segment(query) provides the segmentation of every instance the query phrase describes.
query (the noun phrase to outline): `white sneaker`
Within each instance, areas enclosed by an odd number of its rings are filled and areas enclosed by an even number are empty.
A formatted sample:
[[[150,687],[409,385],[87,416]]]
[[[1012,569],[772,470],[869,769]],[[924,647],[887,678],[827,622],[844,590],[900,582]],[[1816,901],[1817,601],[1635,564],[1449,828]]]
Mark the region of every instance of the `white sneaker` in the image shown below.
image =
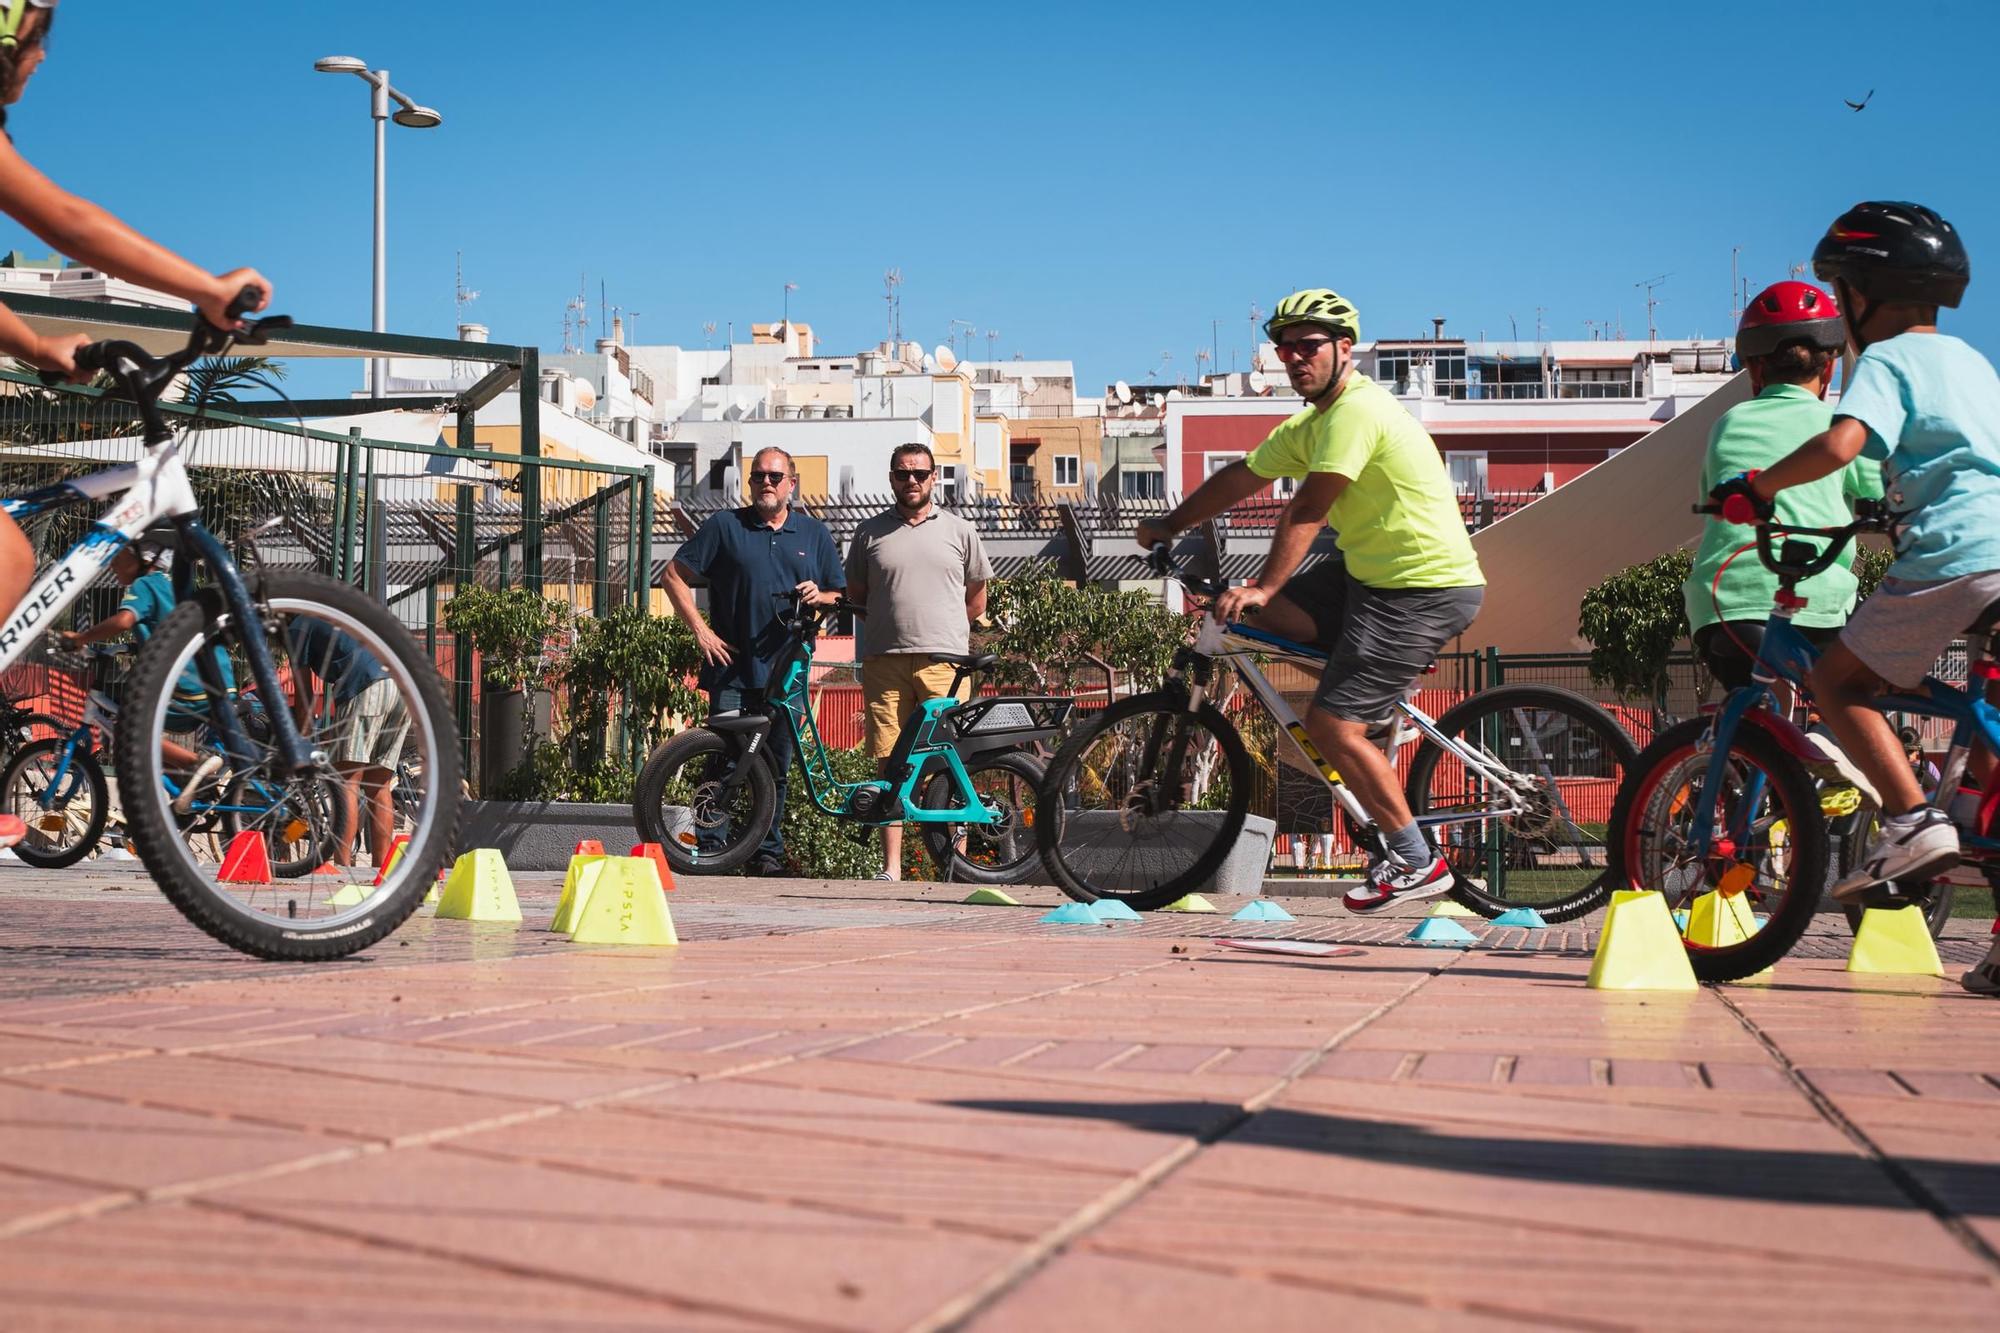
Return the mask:
[[[2000,933],[1995,933],[1991,947],[1984,959],[1972,969],[1961,975],[1961,985],[1966,991],[1978,995],[2000,997]]]
[[[1823,781],[1852,785],[1860,791],[1870,805],[1880,810],[1881,805],[1877,791],[1869,780],[1829,735],[1822,731],[1808,732],[1808,739],[1824,758],[1819,762],[1807,761],[1808,770]]]
[[[172,811],[179,816],[186,816],[203,789],[213,781],[218,790],[225,788],[234,775],[225,767],[226,759],[222,754],[211,753],[201,761],[171,803]]]
[[[1914,820],[1885,820],[1858,870],[1834,886],[1831,896],[1845,904],[1861,898],[1874,886],[1893,880],[1920,883],[1935,879],[1958,864],[1960,852],[1957,828],[1945,812],[1928,806]]]

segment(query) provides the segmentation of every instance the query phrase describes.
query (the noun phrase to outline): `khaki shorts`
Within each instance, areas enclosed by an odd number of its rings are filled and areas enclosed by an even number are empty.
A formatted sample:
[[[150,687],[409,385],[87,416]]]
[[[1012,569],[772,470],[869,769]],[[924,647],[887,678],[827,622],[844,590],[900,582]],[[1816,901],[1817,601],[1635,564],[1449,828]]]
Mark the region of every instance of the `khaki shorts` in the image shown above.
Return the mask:
[[[928,653],[885,654],[865,659],[862,674],[867,723],[867,742],[870,755],[878,760],[888,757],[894,749],[903,726],[925,700],[946,697],[958,668],[950,664],[935,662]]]
[[[410,714],[403,708],[401,692],[392,679],[384,679],[370,685],[352,700],[336,704],[334,712],[336,743],[331,757],[337,762],[393,769],[397,767],[403,745],[411,726]]]
[[[2000,572],[1986,572],[1926,583],[1889,577],[1855,610],[1839,639],[1866,667],[1893,686],[1913,689],[1933,668],[1944,651],[2000,599]]]

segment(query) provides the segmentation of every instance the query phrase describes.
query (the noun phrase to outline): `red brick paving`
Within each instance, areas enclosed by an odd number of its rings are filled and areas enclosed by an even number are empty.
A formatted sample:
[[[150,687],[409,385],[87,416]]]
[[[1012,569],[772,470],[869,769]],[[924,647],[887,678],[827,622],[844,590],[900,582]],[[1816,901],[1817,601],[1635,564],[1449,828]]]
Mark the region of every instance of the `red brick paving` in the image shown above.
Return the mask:
[[[128,871],[0,872],[0,1328],[918,1329],[1263,1328],[1991,1328],[2000,1287],[2000,1009],[1945,980],[1848,978],[1832,922],[1766,984],[1668,996],[1588,992],[1589,929],[1498,933],[1469,953],[1397,947],[1405,923],[1351,922],[1323,900],[1295,901],[1296,924],[1244,928],[1216,918],[1157,918],[1107,931],[1038,926],[1046,889],[1025,909],[966,909],[942,888],[692,880],[675,897],[680,950],[582,950],[545,931],[560,879],[516,876],[528,920],[520,930],[418,919],[363,959],[314,969],[257,964],[207,944]],[[1218,934],[1366,942],[1361,956],[1322,960],[1223,953],[1203,941]],[[1984,947],[1983,932],[1962,928],[1942,946],[1954,972]]]

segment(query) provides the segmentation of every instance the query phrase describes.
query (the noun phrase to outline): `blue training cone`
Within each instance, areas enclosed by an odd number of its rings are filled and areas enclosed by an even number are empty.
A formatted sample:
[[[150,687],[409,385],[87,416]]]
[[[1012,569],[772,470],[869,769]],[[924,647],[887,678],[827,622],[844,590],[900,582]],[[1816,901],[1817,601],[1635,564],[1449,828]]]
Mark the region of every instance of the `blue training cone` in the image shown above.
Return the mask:
[[[1548,924],[1536,909],[1529,907],[1509,909],[1493,920],[1491,924],[1496,927],[1517,927],[1531,929],[1546,929]]]
[[[1291,914],[1273,901],[1259,899],[1248,904],[1232,917],[1232,920],[1242,922],[1286,922],[1296,920]]]
[[[1122,901],[1108,898],[1100,898],[1088,905],[1089,910],[1097,921],[1121,921],[1142,919],[1139,914]]]
[[[1058,907],[1040,919],[1040,923],[1061,924],[1079,924],[1094,925],[1099,924],[1097,917],[1093,914],[1091,906],[1080,902],[1071,902]]]
[[[1411,941],[1431,947],[1468,947],[1477,942],[1477,937],[1450,918],[1426,918],[1419,922],[1406,938]]]

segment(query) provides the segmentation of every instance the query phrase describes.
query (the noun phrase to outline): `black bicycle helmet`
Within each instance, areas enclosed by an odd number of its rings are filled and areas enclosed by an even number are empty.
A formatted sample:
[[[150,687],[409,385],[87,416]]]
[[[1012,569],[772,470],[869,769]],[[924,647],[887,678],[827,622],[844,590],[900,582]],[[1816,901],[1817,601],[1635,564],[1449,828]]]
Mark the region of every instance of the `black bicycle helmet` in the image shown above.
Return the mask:
[[[1956,308],[1970,279],[1969,256],[1955,228],[1931,209],[1914,203],[1871,201],[1858,204],[1840,216],[1816,246],[1812,259],[1813,272],[1823,281],[1844,283],[1870,302],[1905,302]]]

